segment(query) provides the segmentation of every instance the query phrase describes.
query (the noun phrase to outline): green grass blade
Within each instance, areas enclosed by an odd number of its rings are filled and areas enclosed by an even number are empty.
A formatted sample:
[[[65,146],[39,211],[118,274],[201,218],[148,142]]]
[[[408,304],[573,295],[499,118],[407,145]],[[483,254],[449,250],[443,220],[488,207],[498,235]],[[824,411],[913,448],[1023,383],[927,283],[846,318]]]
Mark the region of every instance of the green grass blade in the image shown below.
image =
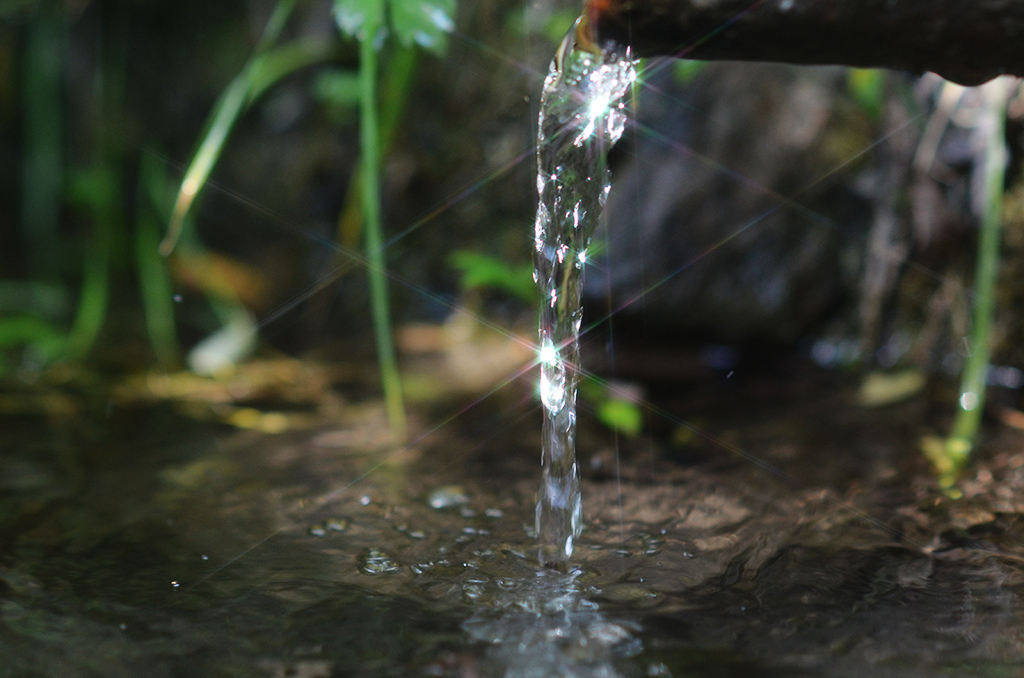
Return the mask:
[[[277,41],[295,4],[295,0],[279,0],[264,29],[253,56],[242,70],[231,82],[218,100],[205,135],[184,176],[173,207],[167,233],[160,245],[160,252],[164,257],[170,254],[180,236],[184,221],[198,194],[206,182],[222,151],[227,138],[245,107],[252,101],[251,93],[259,57]]]
[[[216,105],[206,133],[184,177],[173,208],[168,233],[160,247],[161,254],[168,256],[179,238],[184,220],[219,158],[229,135],[244,110],[275,84],[295,71],[337,58],[341,54],[338,41],[307,37],[257,55],[229,85]]]
[[[178,192],[172,212],[167,234],[160,245],[160,254],[168,257],[180,237],[184,221],[196,197],[208,178],[211,171],[221,153],[229,132],[233,127],[247,99],[248,81],[244,73],[235,78],[222,95],[216,106],[209,128],[185,174]]]
[[[248,74],[249,86],[247,105],[251,105],[267,90],[289,75],[301,69],[335,60],[343,55],[342,43],[335,39],[327,39],[320,37],[301,38],[267,51],[259,56],[254,62]]]

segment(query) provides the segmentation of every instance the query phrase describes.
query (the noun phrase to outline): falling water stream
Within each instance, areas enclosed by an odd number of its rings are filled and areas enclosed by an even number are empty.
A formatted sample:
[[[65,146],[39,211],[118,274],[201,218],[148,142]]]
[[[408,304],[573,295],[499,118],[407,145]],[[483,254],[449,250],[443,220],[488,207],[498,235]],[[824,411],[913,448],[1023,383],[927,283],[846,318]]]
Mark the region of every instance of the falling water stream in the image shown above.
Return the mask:
[[[576,397],[579,369],[579,333],[582,316],[580,296],[587,248],[610,189],[610,175],[607,164],[607,152],[623,133],[626,118],[624,98],[636,77],[635,63],[627,49],[607,45],[599,55],[577,45],[579,20],[568,33],[551,64],[542,92],[537,141],[537,187],[539,198],[535,226],[535,276],[541,295],[540,326],[540,396],[543,404],[542,457],[543,476],[535,515],[541,563],[558,567],[569,559],[581,530],[581,499],[575,455]]]

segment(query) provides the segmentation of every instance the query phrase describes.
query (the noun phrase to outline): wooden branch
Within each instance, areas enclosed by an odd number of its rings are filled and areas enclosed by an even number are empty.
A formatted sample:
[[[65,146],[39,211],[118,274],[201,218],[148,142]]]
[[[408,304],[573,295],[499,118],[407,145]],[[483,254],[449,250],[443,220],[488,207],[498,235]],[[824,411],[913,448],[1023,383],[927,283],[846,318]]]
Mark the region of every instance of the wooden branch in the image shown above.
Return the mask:
[[[1024,0],[587,0],[586,13],[598,42],[610,40],[631,45],[638,56],[663,56],[715,60],[777,61],[798,64],[832,64],[937,73],[962,84],[978,84],[1002,74],[1024,76]]]

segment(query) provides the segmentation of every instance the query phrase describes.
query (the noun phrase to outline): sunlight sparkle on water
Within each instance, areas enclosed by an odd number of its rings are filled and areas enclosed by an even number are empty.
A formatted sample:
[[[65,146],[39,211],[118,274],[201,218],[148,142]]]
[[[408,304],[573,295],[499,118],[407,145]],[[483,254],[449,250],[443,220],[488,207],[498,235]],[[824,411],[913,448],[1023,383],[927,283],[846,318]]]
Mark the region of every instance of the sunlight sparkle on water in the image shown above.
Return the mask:
[[[550,340],[546,340],[542,344],[539,354],[539,357],[542,364],[549,366],[554,366],[558,361],[557,351]]]

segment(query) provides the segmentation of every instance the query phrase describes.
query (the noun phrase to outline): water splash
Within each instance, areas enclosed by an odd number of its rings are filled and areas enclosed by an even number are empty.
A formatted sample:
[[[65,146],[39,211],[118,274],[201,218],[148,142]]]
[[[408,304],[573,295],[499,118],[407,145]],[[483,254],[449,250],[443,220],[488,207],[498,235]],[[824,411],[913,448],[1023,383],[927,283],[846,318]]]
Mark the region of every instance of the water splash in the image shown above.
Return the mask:
[[[598,55],[576,45],[580,20],[576,21],[552,62],[542,93],[538,129],[538,205],[535,226],[535,276],[541,295],[540,330],[540,395],[544,408],[542,451],[543,477],[536,510],[536,525],[542,565],[562,566],[570,558],[581,529],[581,499],[575,455],[576,406],[579,354],[578,336],[582,317],[580,298],[586,250],[611,186],[606,154],[623,133],[626,119],[624,98],[636,77],[636,64],[627,49],[608,46]]]
[[[557,676],[565,678],[619,678],[637,673],[629,660],[642,652],[642,643],[635,633],[640,629],[636,624],[607,617],[595,603],[586,599],[577,578],[579,571],[566,574],[540,570],[534,578],[509,578],[482,583],[482,594],[472,601],[477,604],[477,611],[461,625],[471,639],[488,644],[481,673],[485,675],[502,675],[506,678],[532,678],[542,676]]]

